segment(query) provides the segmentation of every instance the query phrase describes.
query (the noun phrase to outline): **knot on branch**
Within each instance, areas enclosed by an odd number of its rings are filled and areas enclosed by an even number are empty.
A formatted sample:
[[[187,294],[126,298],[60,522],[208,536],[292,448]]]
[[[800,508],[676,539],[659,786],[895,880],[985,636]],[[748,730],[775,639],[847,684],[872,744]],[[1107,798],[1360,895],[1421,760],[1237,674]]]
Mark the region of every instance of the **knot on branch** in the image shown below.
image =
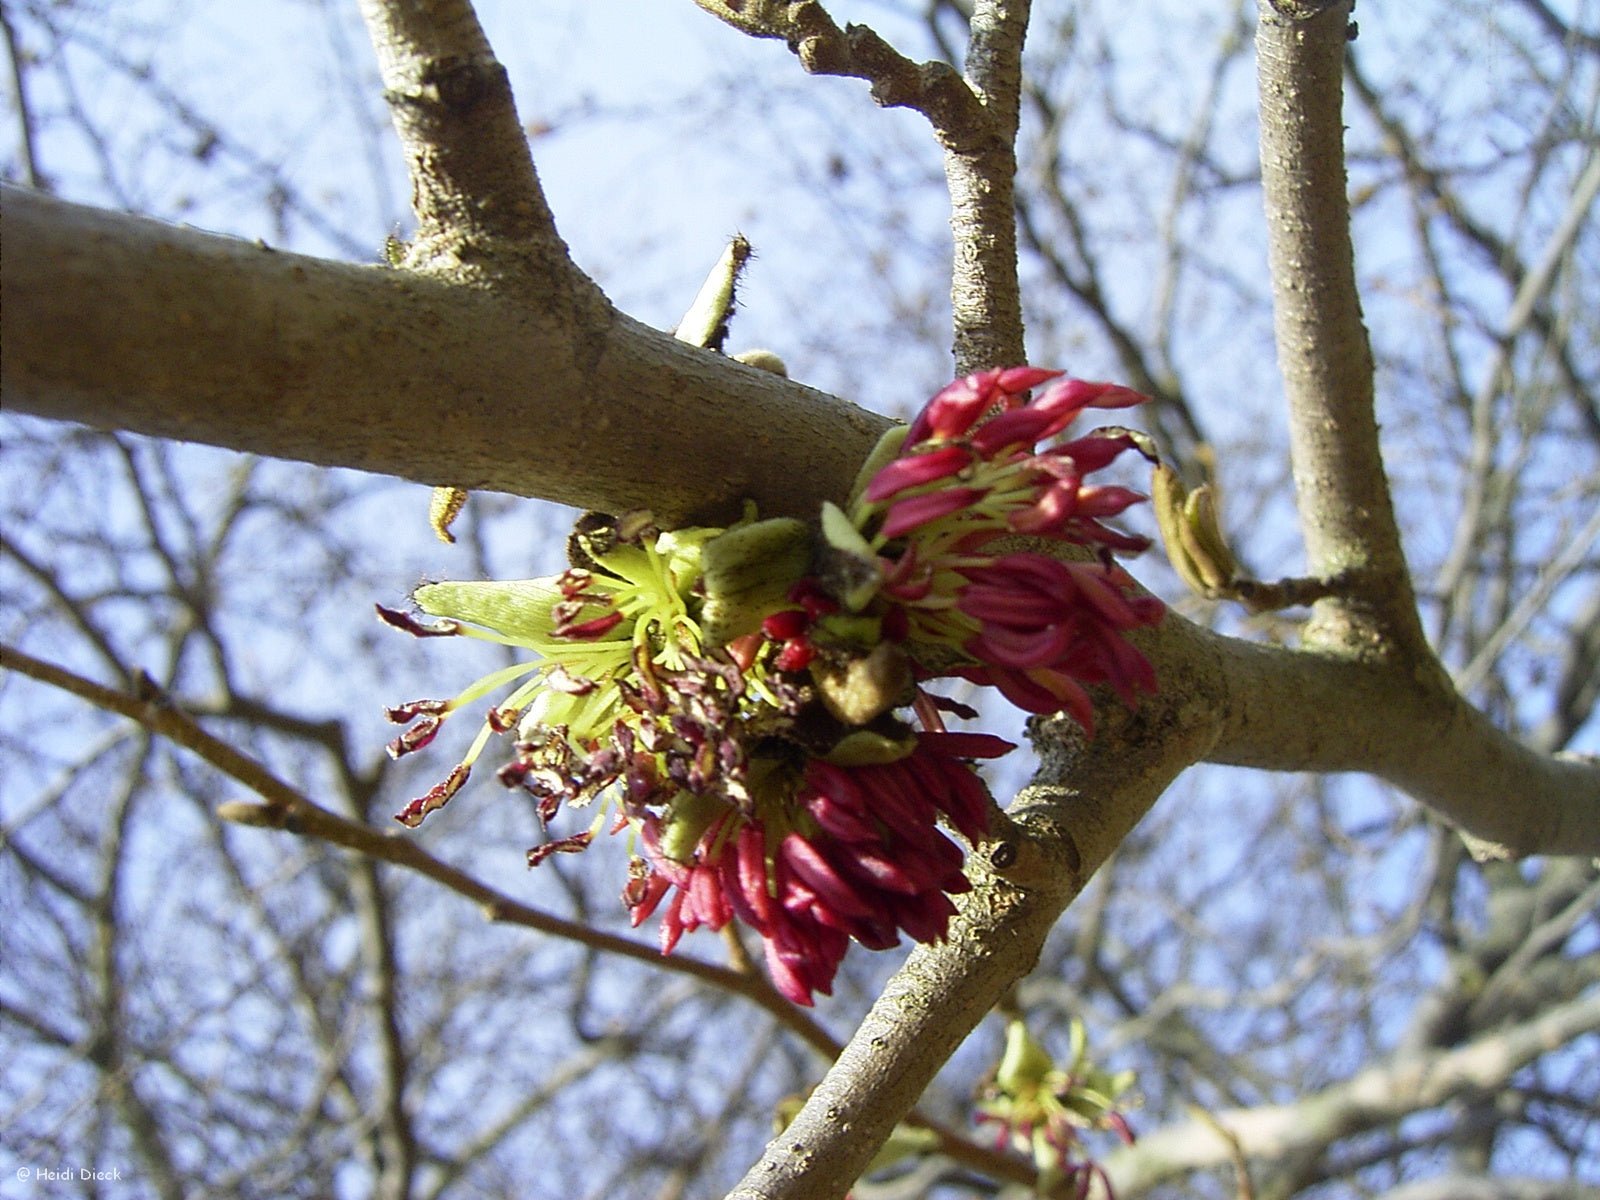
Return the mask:
[[[1066,822],[1040,805],[1022,813],[1020,821],[1005,817],[973,863],[976,878],[988,877],[1022,893],[1047,892],[1069,898],[1076,895],[1086,882],[1082,853]],[[1030,802],[1038,802],[1042,798],[1031,787],[1026,791]]]
[[[439,104],[454,115],[466,115],[498,88],[509,92],[509,82],[504,66],[496,60],[484,61],[472,58],[447,57],[428,62],[421,75],[422,94],[419,98],[425,102],[436,97]]]

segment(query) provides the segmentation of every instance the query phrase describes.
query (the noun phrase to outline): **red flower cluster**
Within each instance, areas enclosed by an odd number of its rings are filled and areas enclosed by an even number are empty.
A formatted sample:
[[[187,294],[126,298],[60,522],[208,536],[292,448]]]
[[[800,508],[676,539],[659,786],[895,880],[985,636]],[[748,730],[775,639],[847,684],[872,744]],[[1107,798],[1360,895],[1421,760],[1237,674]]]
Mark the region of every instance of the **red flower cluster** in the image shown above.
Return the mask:
[[[1129,430],[1104,430],[1040,450],[1037,444],[1062,432],[1085,408],[1123,408],[1145,399],[1126,387],[1061,378],[1059,372],[1016,368],[972,375],[938,392],[910,428],[900,455],[877,471],[866,485],[856,524],[874,532],[882,575],[881,596],[903,610],[910,639],[954,646],[972,661],[950,672],[998,688],[1017,705],[1035,713],[1067,712],[1090,730],[1093,710],[1082,684],[1109,684],[1130,704],[1138,690],[1155,690],[1154,670],[1123,634],[1159,622],[1165,608],[1108,559],[1111,551],[1142,551],[1149,542],[1101,523],[1145,498],[1127,488],[1089,483],[1087,477],[1140,443]],[[1102,549],[1098,563],[1068,563],[1035,551],[989,552],[995,540],[1019,534]],[[1053,381],[1035,399],[1026,398],[1028,390]]]
[[[768,971],[781,993],[798,1004],[811,1005],[813,992],[828,994],[850,938],[873,950],[897,946],[901,929],[921,943],[942,940],[955,909],[949,896],[969,891],[961,849],[936,827],[941,814],[970,841],[987,831],[989,796],[965,760],[1003,756],[1013,746],[988,734],[923,734],[909,756],[892,762],[847,769],[810,759],[788,810],[745,817],[731,810],[704,831],[691,862],[679,862],[661,852],[659,822],[646,822],[643,840],[648,857],[625,893],[636,926],[673,890],[660,926],[663,952],[670,952],[683,934],[704,925],[716,931],[736,916],[763,938]]]

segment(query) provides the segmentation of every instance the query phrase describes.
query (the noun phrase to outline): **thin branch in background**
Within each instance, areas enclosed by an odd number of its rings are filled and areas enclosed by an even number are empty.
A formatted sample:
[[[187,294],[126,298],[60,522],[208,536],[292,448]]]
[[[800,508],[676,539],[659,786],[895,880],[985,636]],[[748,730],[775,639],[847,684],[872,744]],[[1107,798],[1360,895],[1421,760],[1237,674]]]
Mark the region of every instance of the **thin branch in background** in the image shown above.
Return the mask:
[[[1471,461],[1473,485],[1468,491],[1449,552],[1440,571],[1439,591],[1449,596],[1461,585],[1477,542],[1478,526],[1488,491],[1488,477],[1493,467],[1493,439],[1489,430],[1494,422],[1494,405],[1510,382],[1512,352],[1520,336],[1542,307],[1542,301],[1554,284],[1578,236],[1592,218],[1593,205],[1600,192],[1600,152],[1591,153],[1567,209],[1533,267],[1521,277],[1499,333],[1499,346],[1470,402],[1474,436]]]
[[[1564,44],[1589,54],[1600,54],[1600,35],[1580,28],[1576,25],[1565,22],[1542,0],[1516,0],[1517,4],[1526,12],[1530,13],[1551,35]]]
[[[384,834],[322,808],[278,778],[257,761],[204,731],[146,678],[137,679],[135,694],[123,694],[5,645],[0,648],[0,665],[68,692],[110,712],[130,718],[153,733],[163,736],[262,796],[266,804],[231,801],[218,806],[217,814],[226,820],[261,828],[274,828],[345,847],[374,860],[406,867],[477,903],[490,920],[522,926],[603,952],[645,962],[657,969],[682,974],[750,1000],[768,1012],[776,1022],[830,1061],[838,1056],[841,1047],[822,1028],[777,994],[760,972],[742,973],[684,956],[663,956],[650,947],[547,914],[515,901],[428,853],[409,838]],[[920,1113],[910,1113],[909,1121],[934,1131],[940,1138],[939,1153],[998,1177],[1028,1182],[1033,1178],[1032,1168],[976,1143],[951,1128]]]
[[[1508,645],[1518,638],[1545,609],[1555,591],[1581,569],[1600,538],[1600,509],[1566,543],[1563,550],[1541,570],[1533,586],[1528,589],[1513,609],[1482,642],[1472,660],[1455,675],[1456,686],[1464,695],[1476,688],[1493,668]]]
[[[49,181],[40,168],[38,161],[36,120],[29,95],[26,61],[8,8],[0,7],[0,33],[3,33],[12,87],[17,107],[18,137],[21,155],[21,177],[18,182],[38,190],[49,190]]]
[[[1231,1162],[1240,1151],[1248,1158],[1280,1158],[1313,1155],[1365,1130],[1385,1126],[1406,1114],[1446,1104],[1453,1099],[1492,1093],[1505,1086],[1516,1072],[1551,1046],[1600,1028],[1600,996],[1587,995],[1553,1007],[1514,1026],[1497,1029],[1459,1047],[1407,1056],[1372,1067],[1288,1104],[1209,1114],[1183,1125],[1169,1126],[1114,1154],[1105,1165],[1119,1197],[1134,1200],[1165,1181],[1191,1170]],[[1216,1133],[1219,1126],[1232,1136]]]

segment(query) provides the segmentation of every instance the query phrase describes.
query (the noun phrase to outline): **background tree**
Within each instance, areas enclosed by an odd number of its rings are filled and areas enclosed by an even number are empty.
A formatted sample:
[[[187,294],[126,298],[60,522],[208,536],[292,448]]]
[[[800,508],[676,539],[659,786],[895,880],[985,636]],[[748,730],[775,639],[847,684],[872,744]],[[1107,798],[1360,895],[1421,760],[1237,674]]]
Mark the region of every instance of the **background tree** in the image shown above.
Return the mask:
[[[1594,698],[1600,683],[1597,529],[1595,11],[1527,1],[1367,13],[1352,44],[1342,6],[1163,6],[1132,22],[1110,5],[1039,6],[1013,5],[705,5],[731,23],[794,42],[751,43],[689,8],[623,30],[610,13],[490,11],[503,74],[466,5],[365,4],[376,68],[343,7],[262,6],[242,33],[211,12],[6,3],[16,120],[7,176],[37,189],[349,259],[372,259],[406,189],[379,111],[387,91],[417,202],[401,270],[346,266],[6,191],[4,824],[4,1165],[121,1168],[108,1195],[693,1195],[748,1195],[840,1193],[914,1102],[940,1142],[857,1194],[978,1195],[1029,1183],[1032,1168],[966,1133],[973,1084],[999,1057],[998,1000],[1063,1057],[1071,1018],[1087,1021],[1096,1058],[1138,1069],[1140,1144],[1105,1158],[1118,1194],[1592,1195],[1596,1187],[1597,845]],[[1251,573],[1338,582],[1316,608],[1260,617],[1190,595],[1149,555],[1135,569],[1178,610],[1148,645],[1164,687],[1130,716],[1111,704],[1091,745],[1036,726],[1043,771],[1008,809],[1016,823],[971,857],[980,886],[952,940],[897,965],[857,951],[815,1020],[777,999],[735,937],[721,967],[705,934],[668,961],[622,931],[616,847],[523,873],[522,850],[542,836],[527,806],[479,787],[414,835],[388,836],[389,815],[429,780],[382,758],[381,704],[471,668],[376,629],[365,614],[426,575],[522,576],[556,569],[564,519],[494,492],[686,519],[726,517],[743,497],[804,517],[844,488],[884,420],[834,397],[906,414],[956,369],[1019,361],[1026,356],[1147,390],[1149,428],[1191,484],[1212,479]],[[687,348],[665,334],[733,225],[759,249],[735,337],[775,346],[814,391]],[[478,488],[453,551],[428,544],[423,493],[390,477]],[[861,1028],[788,1132],[763,1153],[776,1103],[811,1087],[855,1024]],[[183,440],[374,472],[314,469],[179,444]],[[296,840],[217,822],[216,808],[306,835]],[[1515,856],[1475,862],[1451,823]],[[80,1194],[78,1180],[38,1183],[22,1194]]]

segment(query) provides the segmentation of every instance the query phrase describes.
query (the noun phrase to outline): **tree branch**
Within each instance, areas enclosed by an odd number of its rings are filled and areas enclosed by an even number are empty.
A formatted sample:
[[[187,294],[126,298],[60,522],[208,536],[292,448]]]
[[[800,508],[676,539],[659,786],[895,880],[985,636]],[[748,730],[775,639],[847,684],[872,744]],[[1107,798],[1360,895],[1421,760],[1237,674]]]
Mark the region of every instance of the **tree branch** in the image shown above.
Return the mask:
[[[1016,148],[1022,78],[1021,56],[1029,19],[1030,0],[978,0],[973,11],[965,74],[974,93],[981,98],[989,128],[987,138],[973,146],[946,145],[945,172],[952,205],[951,226],[954,245],[951,290],[956,374],[1026,362],[1018,267],[1017,216],[1015,204]]]
[[[1577,1180],[1498,1176],[1493,1178],[1455,1174],[1404,1184],[1381,1194],[1376,1200],[1596,1200],[1597,1190],[1593,1184]]]
[[[950,65],[936,60],[919,64],[904,56],[868,26],[851,24],[841,29],[818,0],[694,0],[701,9],[753,37],[784,39],[808,73],[865,79],[870,85],[874,101],[884,107],[905,107],[923,113],[946,148],[979,144],[989,137],[990,125],[979,99]]]
[[[1277,346],[1289,406],[1291,458],[1311,575],[1354,574],[1363,584],[1347,598],[1321,601],[1307,636],[1369,656],[1404,651],[1420,662],[1433,660],[1422,632],[1380,454],[1373,393],[1373,364],[1356,285],[1342,140],[1342,76],[1349,3],[1304,6],[1260,0],[1257,35],[1262,163]]]
[[[1600,1027],[1600,996],[1591,995],[1566,1003],[1520,1025],[1489,1034],[1457,1049],[1403,1058],[1365,1071],[1294,1103],[1213,1114],[1214,1122],[1231,1132],[1247,1157],[1271,1160],[1320,1151],[1336,1141],[1461,1097],[1491,1094],[1504,1087],[1518,1069],[1551,1050]],[[1147,1134],[1134,1146],[1116,1152],[1105,1164],[1117,1195],[1130,1200],[1181,1174],[1232,1162],[1232,1149],[1209,1120],[1195,1120]]]
[[[963,898],[945,943],[919,946],[889,984],[795,1120],[771,1143],[728,1200],[812,1200],[843,1195],[948,1058],[1006,992],[1035,965],[1043,943],[1061,913],[1172,780],[1203,748],[1202,735],[1173,725],[1173,705],[1159,700],[1136,712],[1113,715],[1091,743],[1061,737],[1059,729],[1040,731],[1034,738],[1045,760],[1039,779],[1008,809],[1012,823],[968,858],[975,891]]]
[[[529,495],[612,512],[649,507],[666,523],[736,517],[745,498],[755,499],[764,513],[814,516],[822,499],[842,497],[887,420],[785,379],[691,347],[614,311],[596,290],[593,303],[573,305],[559,286],[537,306],[416,273],[331,263],[144,219],[96,211],[16,189],[1,189],[5,230],[0,396],[8,410],[448,485]],[[805,471],[792,469],[803,446]]]
[[[419,223],[417,240],[408,257],[408,265],[433,268],[488,267],[500,272],[517,262],[512,248],[532,257],[539,276],[564,273],[572,283],[578,279],[541,190],[525,134],[518,119],[507,73],[495,56],[468,0],[439,0],[425,5],[401,0],[362,0],[360,8],[375,50],[393,122],[406,158],[413,188],[412,204]]]
[[[551,915],[521,903],[429,853],[409,835],[385,833],[339,815],[311,801],[256,760],[205,731],[144,676],[138,678],[131,693],[110,688],[4,645],[0,664],[76,696],[104,710],[125,717],[180,746],[261,796],[266,803],[227,802],[216,809],[219,816],[243,825],[281,830],[353,850],[370,864],[384,862],[413,870],[478,905],[489,920],[517,925],[650,965],[654,969],[685,975],[747,999],[769,1012],[776,1022],[830,1062],[840,1055],[840,1046],[818,1023],[779,995],[762,973],[731,970],[684,955],[663,956],[654,947]],[[1031,1166],[979,1144],[908,1107],[898,1115],[933,1131],[939,1139],[937,1153],[998,1178],[1029,1184],[1035,1179]],[[379,1111],[380,1135],[401,1157],[394,1169],[397,1178],[406,1178],[416,1151],[409,1124],[399,1100],[404,1081],[402,1068],[393,1062],[385,1069],[398,1074],[378,1088],[396,1111]],[[363,894],[363,925],[377,919],[386,925],[366,932],[383,943],[372,950],[382,972],[391,954],[386,913],[367,913],[367,905],[384,906],[376,875],[366,881],[364,872],[356,886]],[[380,982],[375,995],[388,994]],[[380,1012],[381,1023],[393,1020]]]
[[[179,745],[262,797],[265,804],[231,802],[218,808],[219,815],[245,825],[278,829],[328,842],[388,863],[409,868],[477,904],[490,920],[518,925],[604,952],[645,962],[657,969],[684,974],[748,999],[770,1012],[779,1022],[828,1059],[838,1054],[838,1044],[797,1008],[782,998],[762,975],[737,972],[685,956],[663,956],[654,947],[559,918],[520,903],[429,853],[414,839],[399,833],[386,834],[321,807],[273,774],[266,766],[202,729],[146,677],[140,679],[131,693],[109,688],[5,645],[0,648],[0,664],[131,720]]]
[[[1205,761],[1275,770],[1362,771],[1383,778],[1429,806],[1459,828],[1496,844],[1512,856],[1540,853],[1593,855],[1600,851],[1600,762],[1575,755],[1543,756],[1503,731],[1454,691],[1415,677],[1407,668],[1352,661],[1344,655],[1258,645],[1210,633],[1169,616],[1156,635],[1159,649],[1153,657],[1165,689],[1174,680],[1213,679],[1218,692],[1194,685],[1191,704],[1215,703],[1222,725]],[[1318,764],[1304,769],[1287,766],[1295,761]]]
[[[859,77],[871,81],[873,98],[881,105],[910,107],[926,115],[944,149],[954,247],[951,292],[953,308],[953,350],[957,374],[1025,362],[1014,207],[1015,149],[1021,89],[1021,53],[1029,18],[1030,0],[979,0],[974,9],[964,78],[943,62],[912,63],[868,27],[852,24],[841,30],[817,0],[695,0],[700,7],[752,36],[784,38],[809,73]]]

